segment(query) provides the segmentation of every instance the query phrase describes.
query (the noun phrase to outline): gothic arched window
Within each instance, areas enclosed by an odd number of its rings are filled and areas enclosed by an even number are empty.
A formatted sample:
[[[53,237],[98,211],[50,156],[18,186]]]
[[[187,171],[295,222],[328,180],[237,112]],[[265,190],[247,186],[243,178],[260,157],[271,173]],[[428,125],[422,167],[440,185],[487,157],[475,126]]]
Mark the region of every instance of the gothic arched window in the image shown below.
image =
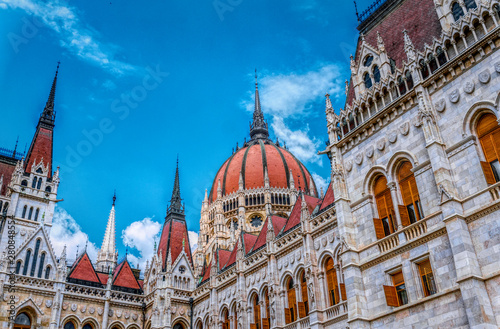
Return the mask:
[[[16,263],[16,268],[15,272],[16,274],[20,274],[20,271],[22,263],[21,260],[18,260]]]
[[[31,259],[31,250],[28,250],[26,254],[25,259],[23,270],[23,275],[27,275],[28,268],[30,259]]]
[[[439,46],[436,50],[438,62],[441,66],[445,64],[447,61],[446,55],[442,48],[440,47]]]
[[[33,214],[33,207],[30,207],[28,215],[28,219],[32,220],[31,219]]]
[[[39,238],[36,242],[35,249],[33,256],[32,264],[31,269],[30,276],[34,276],[35,275],[35,271],[37,263],[38,254],[40,246],[41,241]]]
[[[22,216],[20,217],[25,218],[26,217],[27,207],[27,205],[26,205],[23,207]]]
[[[45,279],[49,279],[50,278],[50,274],[51,268],[50,266],[47,266],[45,272]]]
[[[456,3],[453,3],[452,8],[451,6],[453,16],[455,21],[458,21],[463,15],[464,17],[464,12],[462,8],[458,2],[454,2]]]
[[[89,323],[85,324],[82,328],[83,329],[94,329],[94,327],[90,324]]]
[[[379,176],[376,180],[374,184],[374,192],[377,210],[378,210],[378,218],[374,218],[375,231],[378,239],[380,239],[393,233],[396,231],[395,222],[395,213],[392,199],[390,190],[387,186],[387,179],[383,176]]]
[[[41,188],[42,178],[39,178],[38,181],[37,185],[37,189],[40,189]]]
[[[372,81],[371,77],[370,77],[369,73],[365,73],[364,78],[365,89],[366,87],[367,89],[371,88],[373,84]]]
[[[38,219],[40,209],[38,207],[35,212],[34,221],[37,221]]]
[[[381,78],[380,70],[378,66],[376,64],[373,69],[373,74],[375,83],[376,83],[380,82]]]
[[[428,57],[428,61],[431,72],[432,73],[433,73],[437,70],[438,66],[435,58],[433,54],[429,54]]]
[[[489,184],[494,184],[500,180],[500,127],[496,117],[492,114],[485,114],[480,119],[477,126],[477,134],[479,138],[483,152],[486,161],[481,161],[481,165],[487,182]]]
[[[308,292],[307,287],[307,281],[305,275],[305,271],[302,271],[301,275],[300,276],[300,285],[302,302],[298,303],[299,316],[302,318],[308,316],[309,314]]]
[[[369,55],[367,55],[365,59],[363,64],[365,67],[369,67],[372,63],[374,58],[370,53]]]
[[[400,94],[401,95],[407,94],[406,93],[407,91],[405,82],[404,81],[402,77],[400,77],[402,76],[398,77],[398,86]]]
[[[398,171],[398,176],[399,184],[403,201],[403,206],[399,206],[402,225],[407,226],[420,220],[424,217],[422,209],[418,190],[414,174],[411,170],[413,167],[409,161],[403,162]]]
[[[339,293],[337,275],[334,265],[333,259],[330,256],[325,263],[325,269],[327,284],[328,297],[329,305],[332,306],[336,305],[339,301]]]
[[[45,260],[46,253],[42,253],[41,255],[39,267],[38,272],[38,278],[41,278],[42,276],[43,268]]]
[[[425,79],[429,76],[429,72],[428,67],[424,60],[422,60],[424,59],[420,60],[419,64],[423,79]]]
[[[257,294],[255,294],[255,295],[252,302],[253,307],[254,319],[253,319],[257,329],[260,329],[261,327],[261,312],[259,303],[259,299]]]
[[[25,313],[23,312],[16,316],[14,323],[16,328],[31,328],[31,320],[29,316]]]
[[[405,76],[407,85],[409,90],[411,90],[413,87],[414,86],[413,79],[412,75],[410,71],[406,71]]]
[[[467,9],[468,10],[477,8],[477,5],[475,0],[464,0],[465,5]]]
[[[66,322],[66,323],[63,328],[66,329],[75,329],[76,327],[74,323],[75,322],[70,321]]]
[[[23,186],[27,187],[28,185],[28,181],[27,180],[23,180],[21,183],[21,186]]]
[[[35,188],[36,188],[37,182],[37,177],[34,177],[32,181],[32,186],[30,187]]]
[[[295,288],[294,286],[294,282],[292,278],[289,278],[287,282],[286,283],[287,299],[288,303],[288,308],[285,308],[285,321],[287,324],[293,322],[297,320],[296,294]]]
[[[46,186],[45,191],[46,192],[50,193],[51,191],[51,186]]]

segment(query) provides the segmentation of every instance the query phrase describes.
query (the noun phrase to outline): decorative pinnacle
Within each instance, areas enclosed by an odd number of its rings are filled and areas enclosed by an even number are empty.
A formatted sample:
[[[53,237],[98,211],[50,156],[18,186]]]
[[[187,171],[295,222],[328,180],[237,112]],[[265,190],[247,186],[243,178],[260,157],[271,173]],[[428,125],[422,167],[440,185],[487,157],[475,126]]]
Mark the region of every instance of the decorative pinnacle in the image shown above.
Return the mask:
[[[41,117],[40,121],[44,122],[45,123],[53,125],[55,120],[54,105],[55,95],[57,82],[58,72],[60,64],[60,62],[58,62],[58,63],[53,81],[49,95],[49,96],[42,114]]]
[[[267,122],[265,121],[263,113],[261,109],[260,99],[258,87],[257,70],[255,70],[255,104],[253,116],[253,121],[250,126],[250,135],[252,140],[259,139],[268,139],[269,135]]]
[[[112,206],[115,206],[116,198],[116,190],[114,190],[114,193]]]
[[[170,201],[170,205],[167,212],[169,213],[172,212],[179,214],[183,214],[184,212],[182,201],[180,193],[179,172],[179,160],[177,155],[176,171],[175,175],[174,186],[171,199]]]

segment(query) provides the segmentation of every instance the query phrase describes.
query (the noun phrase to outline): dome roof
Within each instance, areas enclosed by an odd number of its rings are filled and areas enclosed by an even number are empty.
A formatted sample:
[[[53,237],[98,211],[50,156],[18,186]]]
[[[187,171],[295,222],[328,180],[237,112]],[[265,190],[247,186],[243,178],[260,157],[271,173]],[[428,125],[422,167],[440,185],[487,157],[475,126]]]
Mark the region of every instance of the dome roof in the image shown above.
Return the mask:
[[[287,150],[268,140],[259,139],[249,144],[238,150],[228,159],[224,163],[219,170],[214,180],[209,199],[212,203],[217,197],[217,191],[219,180],[223,196],[238,191],[239,187],[240,171],[242,176],[244,189],[261,188],[265,186],[264,179],[265,167],[267,167],[270,187],[285,188],[291,188],[290,175],[288,174],[292,171],[294,187],[307,193],[317,195],[317,190],[313,178],[305,166],[292,154]],[[308,191],[312,181],[313,191]]]

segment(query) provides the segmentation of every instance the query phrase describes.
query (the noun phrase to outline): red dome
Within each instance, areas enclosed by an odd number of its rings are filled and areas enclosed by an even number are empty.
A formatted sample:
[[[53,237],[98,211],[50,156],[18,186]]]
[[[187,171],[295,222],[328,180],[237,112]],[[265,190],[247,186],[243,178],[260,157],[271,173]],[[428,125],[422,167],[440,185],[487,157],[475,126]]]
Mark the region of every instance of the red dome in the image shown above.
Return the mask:
[[[292,170],[295,189],[296,188],[308,193],[311,180],[314,188],[313,194],[317,196],[317,192],[315,183],[306,167],[287,150],[280,147],[269,141],[259,140],[236,151],[229,159],[227,159],[219,170],[214,180],[210,194],[209,200],[214,202],[217,197],[217,193],[218,181],[220,181],[223,196],[236,192],[239,188],[240,171],[243,177],[244,189],[260,188],[264,187],[264,169],[267,165],[270,187],[285,188],[290,188],[289,171]]]

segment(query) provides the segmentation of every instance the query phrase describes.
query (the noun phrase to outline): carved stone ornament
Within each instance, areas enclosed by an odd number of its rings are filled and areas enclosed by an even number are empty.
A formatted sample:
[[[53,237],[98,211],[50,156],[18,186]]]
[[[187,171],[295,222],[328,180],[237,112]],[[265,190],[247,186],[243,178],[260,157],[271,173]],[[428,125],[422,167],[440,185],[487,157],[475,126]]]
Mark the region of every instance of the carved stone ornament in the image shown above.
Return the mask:
[[[87,309],[87,306],[86,305],[82,305],[80,308],[81,313],[85,313]]]
[[[121,318],[122,314],[122,311],[121,310],[117,310],[116,313],[117,318]]]
[[[399,127],[399,131],[403,136],[407,136],[409,134],[410,126],[409,122],[406,122]]]
[[[138,319],[138,315],[135,313],[132,315],[132,319],[135,321]]]
[[[26,234],[26,230],[25,229],[21,229],[20,231],[20,235],[23,236],[27,235]]]
[[[489,83],[491,76],[489,70],[484,70],[486,71],[481,72],[478,77],[479,81],[483,84],[485,84]]]
[[[359,152],[355,157],[355,161],[357,165],[361,165],[363,161],[363,154]]]
[[[497,62],[495,65],[495,71],[498,73],[500,73],[500,62]]]
[[[46,300],[45,305],[47,308],[51,308],[53,301],[51,299],[47,299],[49,300]]]
[[[353,166],[352,161],[350,160],[348,161],[347,161],[345,165],[347,172],[350,172],[352,170]]]
[[[398,136],[396,132],[394,131],[390,133],[388,137],[389,142],[393,144],[394,143],[397,141],[397,136]]]
[[[77,304],[74,304],[74,302],[71,306],[71,311],[75,312],[77,309]]]
[[[325,237],[324,236],[321,240],[321,242],[324,248],[325,246],[326,248],[327,242],[327,238]]]
[[[320,242],[316,240],[314,243],[314,246],[316,250],[319,250],[320,248]]]
[[[110,309],[108,313],[108,316],[111,317],[114,315],[114,311]]]
[[[102,308],[98,308],[97,311],[98,315],[102,315],[103,313],[103,309]]]
[[[366,151],[366,155],[368,158],[372,158],[374,154],[374,147],[370,145],[367,149]]]
[[[67,310],[67,309],[69,305],[69,303],[68,302],[64,302],[62,306],[63,310]]]
[[[36,302],[36,305],[40,307],[42,305],[43,301],[43,299],[39,298],[37,298],[35,304]]]
[[[458,89],[454,89],[456,90],[451,91],[449,97],[450,101],[453,103],[458,103],[458,102],[460,99],[460,93]]]
[[[130,314],[127,310],[124,314],[124,318],[127,319],[131,318],[130,317]]]
[[[89,309],[89,313],[92,314],[94,314],[95,310],[95,308],[91,306]]]
[[[385,139],[383,138],[381,139],[376,142],[376,146],[379,151],[383,151],[385,148]]]
[[[464,92],[468,93],[466,94],[471,94],[473,93],[475,89],[475,85],[473,81],[467,81],[464,85],[463,90],[464,88]]]

